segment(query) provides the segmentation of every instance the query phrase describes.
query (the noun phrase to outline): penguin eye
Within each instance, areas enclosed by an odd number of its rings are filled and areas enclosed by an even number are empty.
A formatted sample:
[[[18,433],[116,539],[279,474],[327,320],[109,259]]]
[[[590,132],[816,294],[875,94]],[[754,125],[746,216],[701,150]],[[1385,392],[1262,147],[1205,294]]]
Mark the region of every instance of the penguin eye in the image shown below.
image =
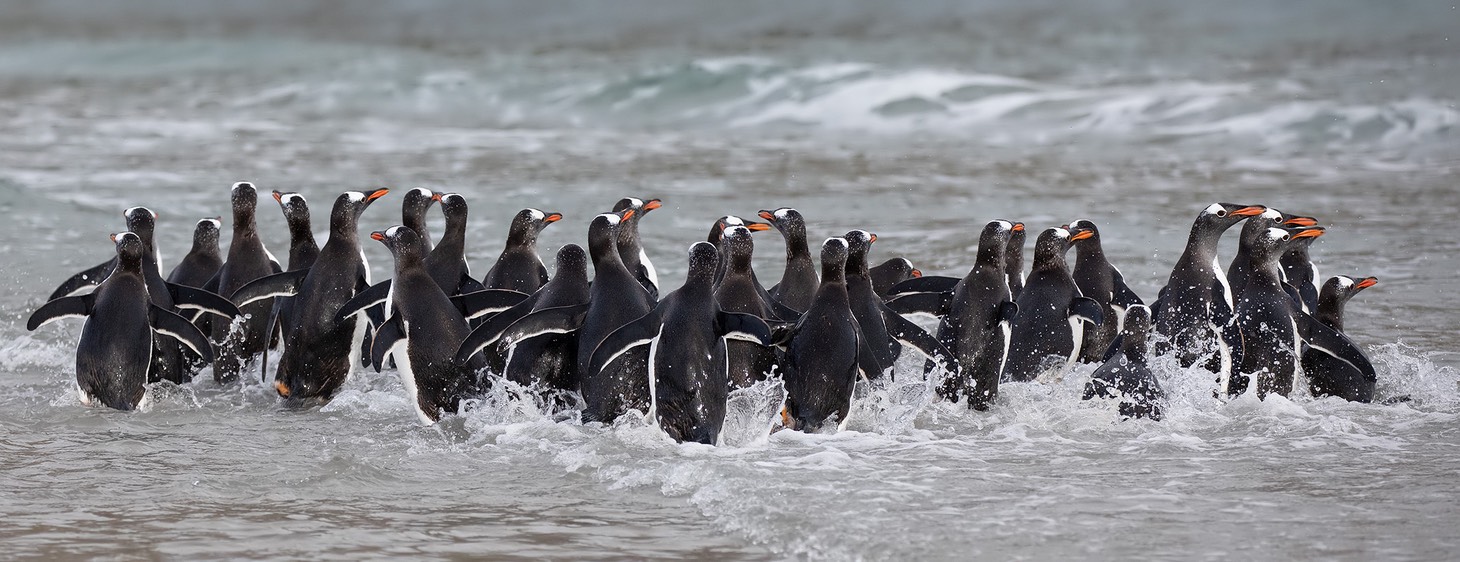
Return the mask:
[[[1219,218],[1227,216],[1228,212],[1224,209],[1219,209],[1216,213],[1216,214]]]

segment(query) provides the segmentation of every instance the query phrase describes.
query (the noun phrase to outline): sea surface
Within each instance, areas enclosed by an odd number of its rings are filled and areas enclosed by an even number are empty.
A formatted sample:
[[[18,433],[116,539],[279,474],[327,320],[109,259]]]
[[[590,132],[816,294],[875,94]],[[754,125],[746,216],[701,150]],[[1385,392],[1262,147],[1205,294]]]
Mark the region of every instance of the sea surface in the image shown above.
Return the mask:
[[[0,540],[6,556],[25,558],[206,558],[841,559],[1453,559],[1460,555],[1460,320],[1455,281],[1460,272],[1460,13],[1451,2],[845,2],[293,2],[210,3],[149,0],[123,3],[0,1],[0,491]],[[625,195],[664,199],[640,227],[666,292],[682,283],[687,249],[719,216],[792,206],[806,215],[813,242],[857,228],[878,233],[873,260],[905,255],[927,274],[962,275],[972,264],[978,231],[992,218],[1023,220],[1034,231],[1088,217],[1100,226],[1107,254],[1143,298],[1156,297],[1199,210],[1214,201],[1263,204],[1316,217],[1330,230],[1312,249],[1323,275],[1378,276],[1380,283],[1349,302],[1347,328],[1378,369],[1381,405],[1309,397],[1213,399],[1211,375],[1153,360],[1170,395],[1166,421],[1120,421],[1113,403],[1080,401],[1089,365],[1048,383],[1008,384],[989,413],[934,400],[914,358],[904,357],[896,383],[861,390],[848,429],[833,434],[770,433],[781,389],[772,382],[735,394],[723,445],[677,445],[633,415],[606,426],[558,420],[504,386],[433,427],[420,426],[394,371],[359,373],[323,408],[286,409],[264,383],[155,385],[142,412],[82,407],[73,393],[76,320],[26,332],[24,321],[62,279],[109,257],[123,209],[142,204],[157,211],[164,270],[185,254],[196,219],[228,213],[229,185],[240,180],[307,195],[322,244],[329,202],[342,190],[422,187],[465,194],[471,206],[468,257],[478,276],[496,259],[512,215],[529,205],[566,215],[543,233],[542,254],[585,240],[587,220]],[[759,278],[778,279],[785,247],[775,232],[757,233]],[[276,204],[263,198],[259,225],[273,253],[284,256],[288,236]],[[364,231],[399,223],[398,193],[367,210]],[[376,279],[391,273],[389,252],[365,240]],[[1235,231],[1223,243],[1224,262],[1235,249]]]

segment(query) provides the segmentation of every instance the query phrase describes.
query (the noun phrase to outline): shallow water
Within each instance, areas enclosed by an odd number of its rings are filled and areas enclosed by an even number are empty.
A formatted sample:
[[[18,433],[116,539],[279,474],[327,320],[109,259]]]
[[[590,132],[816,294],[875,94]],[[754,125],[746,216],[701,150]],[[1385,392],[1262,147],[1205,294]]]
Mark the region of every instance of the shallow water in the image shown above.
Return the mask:
[[[0,209],[7,215],[0,280],[0,538],[16,556],[261,557],[784,558],[1252,558],[1437,559],[1453,557],[1460,447],[1460,343],[1448,280],[1460,271],[1460,242],[1445,232],[1460,205],[1455,13],[1450,4],[1248,3],[1222,8],[1113,2],[1063,4],[761,4],[749,9],[582,5],[549,12],[531,5],[413,2],[332,15],[322,4],[277,3],[206,12],[190,3],[146,2],[118,14],[83,3],[0,3]],[[1331,230],[1312,250],[1323,274],[1376,275],[1382,282],[1349,303],[1347,329],[1379,367],[1379,396],[1413,398],[1387,407],[1309,398],[1213,400],[1209,375],[1156,364],[1171,397],[1165,422],[1119,422],[1112,404],[1079,401],[1089,366],[1047,384],[1010,384],[988,414],[936,401],[920,381],[865,390],[847,430],[833,435],[766,434],[780,389],[768,385],[735,397],[726,446],[676,445],[632,418],[607,427],[557,421],[502,389],[434,427],[420,427],[393,372],[360,374],[325,408],[286,410],[263,384],[154,386],[150,408],[131,414],[81,407],[71,391],[77,321],[25,332],[23,320],[66,275],[106,259],[121,210],[140,203],[158,211],[165,269],[186,251],[194,219],[225,213],[228,185],[243,179],[309,196],[323,241],[323,210],[341,189],[423,186],[465,194],[472,206],[468,257],[480,275],[495,256],[512,214],[527,205],[567,215],[543,233],[542,254],[584,239],[586,219],[626,194],[665,200],[641,228],[666,290],[682,280],[686,248],[719,216],[792,205],[807,215],[813,240],[861,227],[878,233],[873,259],[904,255],[927,273],[960,275],[970,266],[978,230],[991,218],[1020,219],[1036,229],[1089,217],[1100,225],[1107,253],[1139,294],[1151,299],[1164,281],[1197,211],[1214,200],[1264,204],[1317,217]],[[778,278],[782,242],[764,232],[756,265],[763,280]],[[282,254],[288,237],[271,202],[260,213],[266,244]],[[398,222],[395,194],[365,213],[366,230]],[[366,241],[376,279],[389,274],[390,254]]]

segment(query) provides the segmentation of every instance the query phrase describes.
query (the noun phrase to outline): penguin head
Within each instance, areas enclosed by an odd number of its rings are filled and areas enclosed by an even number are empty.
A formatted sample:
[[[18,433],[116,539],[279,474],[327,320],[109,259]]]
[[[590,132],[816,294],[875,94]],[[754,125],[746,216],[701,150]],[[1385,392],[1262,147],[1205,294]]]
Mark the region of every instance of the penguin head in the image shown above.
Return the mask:
[[[529,236],[539,233],[549,225],[562,219],[563,215],[557,212],[547,212],[533,208],[527,208],[520,211],[514,218],[510,230],[513,235]]]
[[[1144,357],[1146,349],[1146,342],[1151,323],[1151,311],[1145,304],[1138,304],[1127,307],[1122,325],[1122,347],[1128,358],[1135,354],[1139,357]]]
[[[707,242],[696,242],[690,246],[688,253],[688,269],[686,283],[695,282],[713,283],[719,259],[719,251],[711,244]],[[748,230],[745,236],[748,240]],[[727,238],[728,242],[733,238]]]
[[[1017,221],[1011,221],[1012,225],[1010,230],[1009,247],[1022,250],[1026,237],[1026,228],[1024,223]]]
[[[633,197],[627,197],[616,202],[611,211],[616,213],[629,209],[635,210],[635,215],[633,220],[637,220],[650,211],[661,207],[662,203],[660,199],[654,199],[644,200]]]
[[[416,187],[406,192],[402,200],[403,215],[407,222],[415,221],[423,223],[428,210],[437,200],[434,193],[429,189],[422,187]]]
[[[576,272],[581,276],[586,279],[587,264],[588,258],[587,254],[579,245],[569,243],[560,248],[556,255],[555,262],[555,271],[559,275],[569,272]]]
[[[234,184],[231,189],[231,203],[232,209],[236,217],[241,216],[251,216],[257,204],[257,192],[255,186],[249,182],[240,181]]]
[[[331,226],[332,230],[349,227],[357,223],[359,217],[374,201],[388,194],[390,189],[380,188],[369,192],[347,191],[338,196],[331,211]]]
[[[1255,264],[1269,264],[1275,262],[1280,255],[1296,240],[1303,238],[1315,237],[1322,234],[1322,227],[1269,227],[1256,239],[1249,242],[1244,240],[1244,247]]]
[[[1085,244],[1098,245],[1100,241],[1098,229],[1094,222],[1087,219],[1077,219],[1064,227],[1072,232],[1072,242],[1080,242],[1084,240]],[[1082,230],[1087,234],[1083,235],[1079,234]]]
[[[844,271],[849,251],[849,243],[843,238],[833,237],[825,240],[821,250],[821,257],[822,277],[823,281],[844,279]]]
[[[600,214],[595,216],[589,224],[589,249],[593,258],[597,259],[611,255],[617,257],[617,231],[624,222],[631,219],[636,212],[632,209],[627,209],[617,212]]]
[[[196,225],[194,235],[194,243],[203,245],[216,247],[219,242],[221,229],[221,217],[207,217],[199,220]]]
[[[796,234],[804,236],[805,232],[805,222],[801,214],[794,208],[783,207],[772,211],[762,210],[757,214],[767,221],[785,236]]]
[[[435,193],[432,198],[440,203],[442,212],[449,222],[457,220],[465,221],[468,214],[468,206],[465,198],[461,194],[452,192],[453,193]]]
[[[997,219],[987,223],[980,234],[978,247],[980,256],[984,256],[988,259],[1003,259],[1007,247],[1013,234],[1016,223],[1007,220]]]
[[[146,207],[139,206],[126,209],[123,214],[129,232],[137,234],[139,237],[150,238],[155,229],[156,220],[158,215]]]
[[[1342,304],[1358,293],[1367,288],[1378,284],[1378,278],[1370,276],[1359,279],[1341,275],[1330,278],[1326,281],[1320,291],[1320,301],[1327,301],[1332,300]]]
[[[297,192],[282,192],[274,189],[272,196],[279,205],[287,221],[291,226],[300,225],[308,225],[310,218],[309,209],[305,197]]]
[[[873,242],[877,241],[877,236],[873,233],[863,230],[850,230],[842,238],[847,241],[848,249],[848,256],[849,268],[853,265],[860,265],[859,271],[866,268],[866,263],[867,255]]]
[[[752,231],[745,226],[729,226],[722,233],[723,238],[722,245],[727,256],[736,257],[750,257],[754,250],[754,243],[751,235]]]
[[[1195,229],[1209,235],[1219,235],[1232,226],[1243,220],[1260,214],[1266,211],[1266,207],[1258,205],[1241,205],[1229,203],[1214,203],[1202,210],[1195,221]]]
[[[1074,242],[1075,235],[1089,236],[1087,231],[1073,231],[1059,227],[1045,229],[1037,238],[1034,251],[1034,269],[1039,269],[1043,267],[1065,268],[1065,255]]]
[[[403,225],[396,225],[381,231],[375,231],[370,234],[371,238],[384,244],[392,253],[398,262],[409,261],[424,259],[425,253],[424,242],[414,230]]]
[[[115,245],[120,267],[127,270],[140,270],[142,259],[146,249],[140,236],[134,232],[124,231],[124,232],[112,234],[111,238]]]

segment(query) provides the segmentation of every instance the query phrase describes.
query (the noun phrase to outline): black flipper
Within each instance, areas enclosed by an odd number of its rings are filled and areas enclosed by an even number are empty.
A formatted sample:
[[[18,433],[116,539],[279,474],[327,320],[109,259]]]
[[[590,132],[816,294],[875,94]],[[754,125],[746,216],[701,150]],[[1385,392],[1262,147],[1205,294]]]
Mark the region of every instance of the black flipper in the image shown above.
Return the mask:
[[[1167,287],[1163,286],[1158,295],[1157,299],[1150,304],[1151,316],[1153,323],[1157,317],[1158,318],[1161,311],[1165,304],[1167,295]]]
[[[380,372],[386,356],[395,344],[406,337],[400,325],[399,316],[393,316],[383,323],[375,333],[371,346],[370,360],[376,372]]]
[[[482,283],[473,278],[468,273],[463,272],[462,278],[459,282],[456,291],[456,295],[463,295],[485,290],[487,289]]]
[[[273,334],[277,322],[281,305],[280,300],[275,300],[272,306],[267,319],[265,333]],[[260,355],[260,362],[261,382],[267,382],[268,366],[268,347]],[[282,342],[282,337],[278,339]],[[283,331],[281,326],[280,331]]]
[[[85,317],[91,313],[94,297],[90,294],[78,296],[65,296],[51,300],[40,307],[32,314],[27,323],[27,330],[32,331],[46,324],[66,318],[72,318]]]
[[[1073,298],[1069,307],[1069,315],[1075,317],[1079,317],[1090,322],[1099,327],[1104,321],[1104,316],[1102,308],[1097,302],[1090,298],[1081,296]]]
[[[733,340],[751,342],[766,346],[770,345],[772,332],[770,327],[765,320],[757,316],[748,314],[727,312],[719,310],[716,317],[716,333],[722,337]]]
[[[90,286],[100,285],[114,270],[117,262],[115,256],[113,258],[101,264],[92,267],[75,274],[55,289],[47,301],[53,301],[62,297],[70,296],[80,290]]]
[[[152,304],[149,308],[149,320],[153,330],[160,334],[171,337],[179,341],[183,346],[199,357],[206,363],[211,363],[214,357],[212,349],[208,339],[197,327],[182,316]]]
[[[1210,298],[1213,323],[1217,326],[1223,326],[1232,323],[1234,311],[1228,304],[1226,297],[1226,291],[1223,287],[1222,282],[1213,280],[1211,289],[1212,293]],[[1239,296],[1233,295],[1234,300]]]
[[[1145,304],[1139,296],[1124,282],[1123,277],[1118,270],[1113,267],[1112,268],[1114,286],[1111,304],[1124,308],[1128,308],[1132,306]]]
[[[469,320],[490,314],[503,312],[520,304],[530,296],[526,293],[507,289],[493,289],[476,291],[451,297],[451,301],[462,311],[465,318]]]
[[[947,314],[953,296],[951,292],[923,292],[921,293],[905,293],[885,302],[887,307],[898,314],[915,314],[922,313],[941,317]]]
[[[459,347],[454,362],[459,365],[467,365],[471,357],[486,347],[495,343],[504,331],[517,321],[531,313],[536,303],[537,298],[529,298],[512,307],[486,319],[483,323],[472,330]]]
[[[1295,311],[1304,311],[1305,309],[1303,298],[1297,288],[1286,282],[1280,282],[1281,286],[1284,291],[1291,300],[1293,309]]]
[[[1376,380],[1376,371],[1368,358],[1349,338],[1305,313],[1295,312],[1294,317],[1300,337],[1311,349],[1328,354],[1351,365],[1361,373],[1371,382]]]
[[[662,308],[656,308],[643,316],[613,331],[600,343],[591,356],[589,366],[589,373],[580,373],[580,377],[597,373],[619,356],[635,348],[648,344],[659,335],[662,324]]]
[[[246,284],[233,293],[229,299],[238,306],[242,306],[268,298],[290,296],[297,294],[302,282],[309,273],[310,269],[300,269],[294,271],[279,273],[259,278]]]
[[[167,282],[168,289],[177,308],[193,310],[216,315],[228,320],[242,315],[237,306],[227,299],[215,293],[201,289]]]
[[[521,341],[541,335],[555,333],[565,334],[575,332],[583,323],[589,304],[582,304],[547,308],[533,312],[515,322],[501,333],[500,339],[509,346]]]
[[[920,293],[925,292],[940,293],[953,291],[962,278],[943,276],[929,276],[925,276],[907,279],[892,286],[888,291],[888,295],[897,295],[907,293]]]
[[[1112,341],[1103,355],[1101,361],[1103,363],[1108,361],[1123,351],[1123,340],[1124,334],[1118,334]]]
[[[773,298],[768,298],[767,301],[770,305],[772,314],[779,320],[787,322],[796,322],[804,313],[804,311],[798,311]]]
[[[858,348],[857,359],[857,364],[862,373],[863,377],[869,380],[880,378],[883,374],[886,368],[879,363],[876,358],[876,353],[870,346],[870,342],[864,337],[859,329],[857,332]]]
[[[928,358],[940,363],[943,368],[949,372],[955,373],[959,371],[958,361],[945,346],[925,330],[916,324],[904,318],[887,307],[883,306],[883,319],[888,335],[899,342],[916,349]]]
[[[369,310],[385,302],[390,293],[391,280],[386,280],[362,290],[358,290],[354,296],[342,306],[335,318],[336,322],[342,322],[349,317]],[[372,317],[372,324],[379,325],[384,321],[377,321]]]
[[[1017,304],[1012,301],[1005,301],[999,305],[998,313],[992,319],[992,324],[987,328],[992,329],[999,323],[1007,322],[1012,324],[1019,311]]]

